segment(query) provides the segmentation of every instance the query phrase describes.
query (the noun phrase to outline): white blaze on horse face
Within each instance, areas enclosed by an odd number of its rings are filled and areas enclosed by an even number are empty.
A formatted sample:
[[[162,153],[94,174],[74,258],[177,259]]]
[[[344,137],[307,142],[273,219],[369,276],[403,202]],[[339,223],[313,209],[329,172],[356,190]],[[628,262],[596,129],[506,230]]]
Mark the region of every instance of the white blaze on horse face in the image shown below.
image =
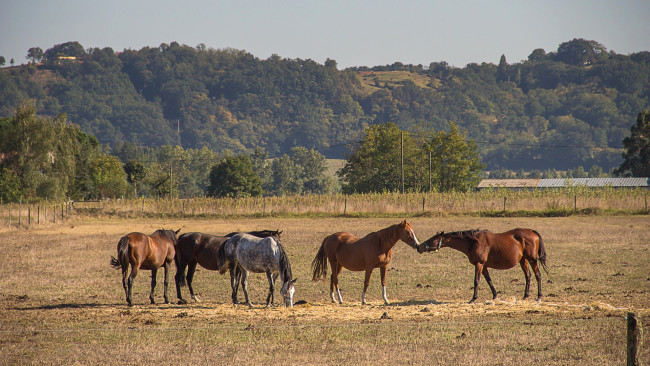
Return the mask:
[[[419,242],[412,228],[409,228],[409,230],[411,233],[415,241],[415,244],[416,246],[419,245]]]

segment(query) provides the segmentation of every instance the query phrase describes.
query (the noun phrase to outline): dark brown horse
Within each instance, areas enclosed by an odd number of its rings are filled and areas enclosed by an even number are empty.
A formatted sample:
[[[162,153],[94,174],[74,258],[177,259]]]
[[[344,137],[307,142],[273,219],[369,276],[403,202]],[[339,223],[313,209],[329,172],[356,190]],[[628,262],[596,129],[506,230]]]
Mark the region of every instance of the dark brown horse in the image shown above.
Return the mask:
[[[174,258],[177,268],[175,279],[177,294],[179,304],[184,304],[188,302],[182,298],[180,286],[188,285],[192,300],[199,301],[193,290],[192,283],[197,264],[208,270],[215,271],[219,269],[217,262],[217,254],[222,244],[228,239],[238,233],[236,232],[230,233],[224,236],[218,236],[197,232],[183,233],[178,239],[176,246],[176,254]],[[272,236],[280,237],[281,231],[278,230],[249,231],[249,234],[262,238]],[[230,272],[231,276],[231,282],[235,282],[233,276],[240,276],[241,271],[234,269]],[[184,274],[187,266],[187,276]]]
[[[418,252],[431,251],[437,251],[443,247],[449,247],[464,253],[475,267],[473,298],[468,302],[473,303],[477,298],[479,280],[482,273],[492,292],[494,300],[498,295],[492,283],[488,270],[490,268],[503,270],[512,268],[519,263],[525,275],[526,281],[524,299],[528,298],[530,294],[530,283],[531,275],[527,264],[530,263],[536,278],[538,289],[537,301],[541,300],[542,295],[540,270],[538,264],[538,260],[548,275],[546,261],[547,257],[545,247],[541,236],[536,230],[518,228],[502,233],[494,233],[487,230],[471,230],[448,233],[440,232],[419,245]]]
[[[111,265],[118,269],[122,269],[122,281],[126,296],[126,301],[130,307],[132,304],[132,288],[133,282],[140,269],[151,270],[151,285],[150,302],[154,305],[154,289],[156,285],[156,276],[158,268],[164,267],[164,302],[169,303],[167,292],[171,264],[175,256],[175,245],[177,240],[176,236],[180,230],[175,231],[161,229],[156,231],[151,235],[135,232],[123,236],[118,243],[117,248],[117,258],[111,256]],[[127,281],[127,273],[129,265],[131,266],[131,272]]]
[[[366,304],[365,296],[373,269],[379,267],[382,287],[382,296],[384,303],[388,304],[386,292],[386,271],[392,257],[392,249],[399,239],[416,249],[419,242],[410,224],[405,221],[369,234],[362,238],[358,238],[352,234],[345,232],[337,232],[326,237],[312,263],[313,277],[314,282],[327,276],[327,260],[329,260],[331,271],[330,291],[332,302],[336,302],[335,291],[338,296],[339,304],[343,302],[338,285],[338,276],[343,268],[355,271],[365,271],[364,289],[362,295],[362,304]]]

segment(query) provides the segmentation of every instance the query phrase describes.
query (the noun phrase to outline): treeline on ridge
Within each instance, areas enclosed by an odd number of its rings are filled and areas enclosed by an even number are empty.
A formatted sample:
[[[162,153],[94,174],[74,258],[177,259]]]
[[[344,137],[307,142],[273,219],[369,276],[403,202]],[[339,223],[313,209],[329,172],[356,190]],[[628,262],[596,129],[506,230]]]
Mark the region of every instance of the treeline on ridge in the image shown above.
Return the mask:
[[[209,148],[215,152],[251,153],[258,147],[278,156],[297,146],[316,149],[328,157],[342,158],[351,143],[360,141],[369,126],[392,122],[403,130],[429,138],[437,131],[448,131],[451,121],[476,142],[482,160],[488,169],[539,170],[598,165],[608,170],[621,163],[621,141],[627,136],[638,113],[650,105],[650,51],[620,56],[594,41],[575,39],[559,45],[557,51],[533,50],[527,60],[509,64],[504,55],[498,63],[469,64],[462,68],[451,67],[446,62],[433,62],[427,66],[396,64],[385,66],[338,69],[336,61],[328,59],[322,65],[312,60],[288,59],[275,55],[262,60],[244,51],[232,49],[215,50],[201,45],[194,47],[173,43],[116,53],[110,48],[85,48],[77,42],[67,42],[43,51],[37,48],[29,49],[30,65],[0,69],[0,116],[12,116],[22,101],[34,98],[39,113],[53,118],[63,113],[84,132],[96,136],[99,143],[117,147],[126,142],[144,147],[178,145],[185,149]]]

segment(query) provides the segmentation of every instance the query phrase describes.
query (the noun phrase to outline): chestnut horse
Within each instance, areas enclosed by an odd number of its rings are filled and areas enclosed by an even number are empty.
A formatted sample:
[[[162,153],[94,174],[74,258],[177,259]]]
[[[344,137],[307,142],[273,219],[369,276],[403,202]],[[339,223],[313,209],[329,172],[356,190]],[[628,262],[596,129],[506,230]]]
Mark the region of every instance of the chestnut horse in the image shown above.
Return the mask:
[[[183,233],[179,238],[175,247],[176,253],[174,258],[177,268],[175,278],[178,302],[180,304],[187,304],[186,300],[182,298],[180,287],[187,285],[192,299],[198,303],[199,299],[195,294],[192,285],[194,274],[196,270],[197,264],[208,270],[215,271],[219,269],[217,262],[217,254],[222,244],[231,237],[237,234],[237,232],[230,233],[224,236],[218,236],[197,232]],[[274,236],[279,238],[282,231],[263,230],[261,231],[252,231],[247,233],[261,238],[265,237]],[[241,272],[233,270],[230,277],[238,275]],[[187,277],[185,274],[185,268],[187,268]],[[230,281],[235,281],[232,277]]]
[[[336,302],[335,291],[338,296],[338,302],[343,303],[338,283],[338,277],[343,267],[353,271],[365,271],[364,287],[361,300],[362,304],[366,304],[365,296],[373,269],[379,267],[382,287],[382,296],[384,303],[388,304],[386,292],[386,271],[392,257],[392,249],[399,239],[414,248],[418,247],[418,241],[411,225],[405,221],[369,234],[362,238],[358,238],[352,234],[345,232],[337,232],[326,237],[312,263],[313,280],[317,281],[326,277],[327,273],[327,259],[331,268],[330,290],[332,302]]]
[[[156,276],[158,268],[164,267],[164,302],[169,303],[167,292],[169,279],[170,268],[175,256],[175,245],[177,240],[176,236],[180,230],[175,231],[161,229],[155,231],[152,235],[148,235],[137,232],[133,232],[122,237],[119,241],[117,247],[117,259],[111,256],[111,265],[117,269],[122,269],[122,281],[126,296],[126,300],[129,306],[132,306],[132,288],[133,282],[140,269],[151,270],[151,283],[150,302],[154,305],[154,289],[156,285]],[[127,281],[127,273],[129,265],[131,266],[131,272]]]
[[[531,275],[527,264],[530,263],[536,278],[538,289],[537,301],[541,300],[542,295],[541,284],[541,276],[538,264],[538,260],[548,275],[546,263],[547,255],[541,235],[535,230],[520,228],[501,233],[494,233],[487,230],[474,230],[460,231],[448,233],[440,232],[419,245],[418,252],[431,251],[437,251],[443,247],[448,247],[464,253],[475,267],[474,284],[474,291],[473,296],[469,303],[473,303],[477,298],[479,280],[482,273],[492,292],[494,300],[498,296],[492,282],[487,268],[503,270],[513,268],[518,262],[524,273],[526,281],[524,299],[528,298],[530,294],[530,285]]]

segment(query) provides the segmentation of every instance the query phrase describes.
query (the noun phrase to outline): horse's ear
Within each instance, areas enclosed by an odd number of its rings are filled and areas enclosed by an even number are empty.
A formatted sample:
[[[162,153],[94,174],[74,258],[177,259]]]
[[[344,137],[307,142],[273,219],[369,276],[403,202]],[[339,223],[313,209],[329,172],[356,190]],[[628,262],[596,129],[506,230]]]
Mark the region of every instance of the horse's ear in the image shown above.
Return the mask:
[[[174,234],[178,234],[181,230],[181,228],[180,228],[174,232],[176,233]]]
[[[297,280],[297,278],[294,279],[290,282],[293,284],[295,284]]]

